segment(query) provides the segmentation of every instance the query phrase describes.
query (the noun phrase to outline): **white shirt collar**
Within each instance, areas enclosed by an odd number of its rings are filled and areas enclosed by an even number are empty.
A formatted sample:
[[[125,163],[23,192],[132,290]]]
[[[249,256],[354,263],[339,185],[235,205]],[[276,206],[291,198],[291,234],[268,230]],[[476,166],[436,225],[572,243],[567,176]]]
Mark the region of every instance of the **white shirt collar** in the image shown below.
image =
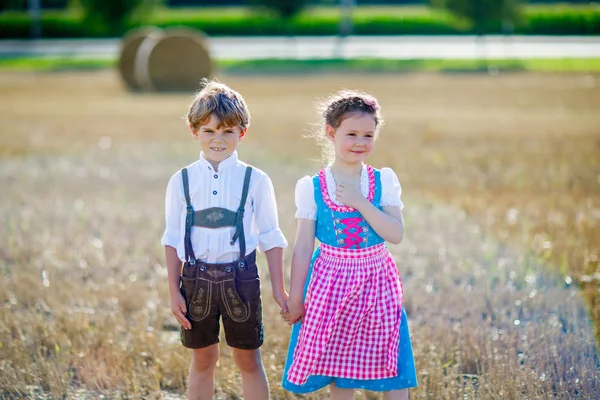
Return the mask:
[[[238,156],[237,151],[234,151],[229,157],[219,163],[218,167],[218,171],[221,172],[227,169],[232,166],[236,165],[238,161]],[[201,151],[199,156],[200,162],[201,160],[202,165],[209,167],[212,169],[212,166],[210,162],[205,158],[204,154],[205,153]]]

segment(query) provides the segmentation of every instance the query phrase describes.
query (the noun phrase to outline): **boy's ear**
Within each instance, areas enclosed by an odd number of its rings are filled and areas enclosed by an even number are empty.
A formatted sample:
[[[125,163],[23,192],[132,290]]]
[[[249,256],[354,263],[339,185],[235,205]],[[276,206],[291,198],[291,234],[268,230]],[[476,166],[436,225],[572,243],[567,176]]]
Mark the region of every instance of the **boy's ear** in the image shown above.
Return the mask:
[[[327,124],[325,127],[325,131],[327,138],[328,138],[333,141],[335,133],[335,128],[334,128],[330,125]]]
[[[189,125],[189,128],[192,135],[195,140],[199,139],[198,138],[198,134],[197,130],[196,130],[191,126],[193,125]]]
[[[248,129],[248,127],[246,127],[242,129],[239,136],[239,141],[241,141],[244,137]]]

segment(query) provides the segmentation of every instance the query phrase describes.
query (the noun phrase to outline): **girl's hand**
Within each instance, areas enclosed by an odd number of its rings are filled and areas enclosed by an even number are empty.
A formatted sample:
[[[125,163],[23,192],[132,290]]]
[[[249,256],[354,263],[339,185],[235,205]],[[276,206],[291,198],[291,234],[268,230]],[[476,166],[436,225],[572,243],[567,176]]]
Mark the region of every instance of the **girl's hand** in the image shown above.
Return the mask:
[[[303,303],[301,300],[297,301],[292,300],[288,298],[287,306],[288,312],[282,312],[282,316],[290,326],[300,321],[303,321],[305,311]]]
[[[347,206],[352,207],[358,209],[366,200],[362,194],[359,188],[352,186],[346,186],[345,182],[341,182],[337,185],[335,195],[337,200],[343,204]]]
[[[175,316],[180,326],[187,330],[191,330],[191,323],[185,316],[187,310],[185,298],[183,296],[179,291],[171,295],[171,304],[172,312]]]

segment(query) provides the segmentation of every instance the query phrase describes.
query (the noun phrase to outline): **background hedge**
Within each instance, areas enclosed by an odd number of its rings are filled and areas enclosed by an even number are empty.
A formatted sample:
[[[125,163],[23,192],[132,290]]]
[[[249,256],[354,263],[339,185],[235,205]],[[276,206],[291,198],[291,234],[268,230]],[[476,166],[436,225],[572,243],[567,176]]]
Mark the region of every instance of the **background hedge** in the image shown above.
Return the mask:
[[[282,35],[290,33],[297,35],[334,35],[338,33],[339,13],[334,9],[321,8],[306,10],[289,21],[290,27],[282,20],[273,15],[243,8],[227,9],[198,9],[164,9],[156,12],[144,21],[139,21],[124,28],[125,30],[142,25],[155,25],[159,27],[184,26],[200,29],[209,35],[220,36],[259,36]],[[405,34],[424,35],[473,34],[473,28],[469,24],[445,12],[423,8],[407,7],[390,7],[374,8],[370,7],[363,10],[359,7],[354,14],[354,34],[365,35],[401,35]],[[600,6],[558,6],[530,6],[525,9],[523,21],[515,27],[515,34],[538,35],[600,35]],[[100,24],[83,24],[83,14],[75,11],[44,11],[41,18],[42,36],[46,38],[59,38],[108,37],[113,36]],[[0,39],[29,38],[31,18],[24,12],[1,12],[0,17]],[[500,27],[490,27],[487,33],[494,34],[502,33]]]

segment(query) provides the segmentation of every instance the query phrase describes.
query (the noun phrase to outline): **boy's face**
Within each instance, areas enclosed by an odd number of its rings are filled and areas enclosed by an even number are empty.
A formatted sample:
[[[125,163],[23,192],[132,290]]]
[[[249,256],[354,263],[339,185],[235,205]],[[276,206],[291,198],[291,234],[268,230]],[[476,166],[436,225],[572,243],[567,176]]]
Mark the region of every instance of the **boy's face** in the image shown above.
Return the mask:
[[[199,141],[205,158],[215,167],[222,161],[231,156],[245,135],[247,128],[241,128],[240,126],[230,127],[224,126],[215,114],[211,114],[210,119],[203,123],[196,131],[191,129],[193,137]]]

